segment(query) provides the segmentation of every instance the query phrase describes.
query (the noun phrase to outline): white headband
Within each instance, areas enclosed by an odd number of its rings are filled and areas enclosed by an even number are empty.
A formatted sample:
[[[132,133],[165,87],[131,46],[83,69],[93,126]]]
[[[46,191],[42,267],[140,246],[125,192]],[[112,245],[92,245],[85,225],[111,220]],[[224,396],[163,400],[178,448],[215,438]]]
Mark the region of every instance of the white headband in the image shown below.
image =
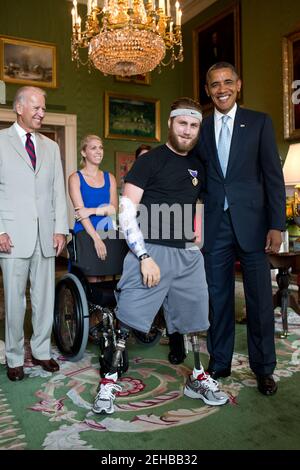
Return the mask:
[[[201,123],[202,119],[202,113],[199,111],[193,109],[183,108],[178,108],[176,109],[171,111],[170,116],[170,118],[183,115],[184,116],[190,116],[200,120]]]

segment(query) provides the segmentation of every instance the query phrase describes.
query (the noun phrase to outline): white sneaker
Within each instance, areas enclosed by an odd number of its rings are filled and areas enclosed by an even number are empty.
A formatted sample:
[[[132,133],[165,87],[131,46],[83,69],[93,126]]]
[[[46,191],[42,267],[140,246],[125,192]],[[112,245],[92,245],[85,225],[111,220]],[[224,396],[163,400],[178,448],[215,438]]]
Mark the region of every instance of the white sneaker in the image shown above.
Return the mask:
[[[111,414],[114,412],[114,408],[115,392],[121,391],[122,387],[116,384],[115,380],[117,381],[117,373],[112,375],[116,375],[115,379],[109,378],[113,376],[109,376],[107,373],[106,376],[101,382],[99,391],[95,399],[92,409],[93,412],[97,414]]]
[[[219,389],[218,382],[210,377],[210,375],[203,372],[202,374],[199,374],[197,378],[194,378],[193,375],[189,376],[186,383],[184,391],[184,395],[196,399],[202,399],[205,404],[213,406],[223,405],[227,403],[229,399],[228,395]]]

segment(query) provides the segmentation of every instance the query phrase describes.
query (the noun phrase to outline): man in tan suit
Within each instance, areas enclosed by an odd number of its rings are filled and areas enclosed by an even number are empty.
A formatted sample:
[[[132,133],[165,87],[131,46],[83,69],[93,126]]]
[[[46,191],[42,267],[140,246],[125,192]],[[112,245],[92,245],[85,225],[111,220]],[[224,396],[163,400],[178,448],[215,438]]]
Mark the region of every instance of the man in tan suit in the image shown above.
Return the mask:
[[[55,271],[55,257],[61,253],[65,245],[65,236],[68,232],[67,213],[63,174],[59,149],[56,143],[36,131],[40,129],[45,113],[45,91],[35,87],[22,87],[17,91],[14,102],[14,110],[18,118],[10,128],[0,131],[0,263],[3,275],[6,318],[5,324],[7,375],[10,380],[22,380],[24,376],[23,366],[24,362],[24,337],[23,326],[26,307],[26,284],[29,276],[31,288],[32,319],[33,333],[31,339],[32,362],[51,372],[59,370],[59,366],[51,357],[50,340],[53,318]]]

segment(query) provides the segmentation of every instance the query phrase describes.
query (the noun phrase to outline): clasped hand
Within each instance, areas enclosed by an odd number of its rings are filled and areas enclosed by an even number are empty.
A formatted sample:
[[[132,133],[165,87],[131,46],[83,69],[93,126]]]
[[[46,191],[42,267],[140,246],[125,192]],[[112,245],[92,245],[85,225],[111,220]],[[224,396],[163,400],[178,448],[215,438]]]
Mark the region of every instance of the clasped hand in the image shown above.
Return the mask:
[[[81,221],[81,220],[89,218],[92,214],[91,209],[84,207],[76,207],[75,210],[75,218],[77,221]]]

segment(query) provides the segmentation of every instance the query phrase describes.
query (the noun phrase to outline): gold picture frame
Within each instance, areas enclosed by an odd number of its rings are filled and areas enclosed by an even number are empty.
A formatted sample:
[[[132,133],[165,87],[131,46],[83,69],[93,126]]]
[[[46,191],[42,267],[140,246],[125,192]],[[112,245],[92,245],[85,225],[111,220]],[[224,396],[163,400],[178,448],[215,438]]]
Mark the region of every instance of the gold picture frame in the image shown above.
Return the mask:
[[[298,30],[288,35],[283,38],[282,49],[283,73],[283,104],[284,136],[285,140],[294,140],[300,138],[300,59],[300,31]]]
[[[136,84],[145,85],[150,85],[151,83],[151,76],[150,72],[149,72],[143,75],[123,76],[125,77],[118,75],[115,76],[115,80],[118,82],[123,82]]]
[[[57,88],[57,83],[56,45],[53,44],[6,36],[0,36],[0,79],[5,82],[26,85],[31,85],[40,87]]]
[[[137,96],[135,95],[124,95],[117,93],[109,92],[105,92],[104,103],[104,112],[105,120],[104,124],[105,130],[105,138],[112,139],[118,139],[148,142],[159,142],[161,137],[160,122],[160,101],[157,99]]]
[[[131,152],[128,152],[119,151],[115,152],[115,172],[117,184],[118,188],[122,188],[124,184],[124,179],[128,172],[131,168],[136,159],[135,157],[135,153]]]
[[[214,63],[226,61],[234,65],[240,76],[241,68],[241,51],[240,2],[236,1],[221,13],[193,30],[193,73],[194,95],[195,99],[199,101],[204,112],[211,110],[213,108],[210,97],[208,97],[205,90],[206,76],[207,71]],[[240,95],[239,100],[242,100]]]

